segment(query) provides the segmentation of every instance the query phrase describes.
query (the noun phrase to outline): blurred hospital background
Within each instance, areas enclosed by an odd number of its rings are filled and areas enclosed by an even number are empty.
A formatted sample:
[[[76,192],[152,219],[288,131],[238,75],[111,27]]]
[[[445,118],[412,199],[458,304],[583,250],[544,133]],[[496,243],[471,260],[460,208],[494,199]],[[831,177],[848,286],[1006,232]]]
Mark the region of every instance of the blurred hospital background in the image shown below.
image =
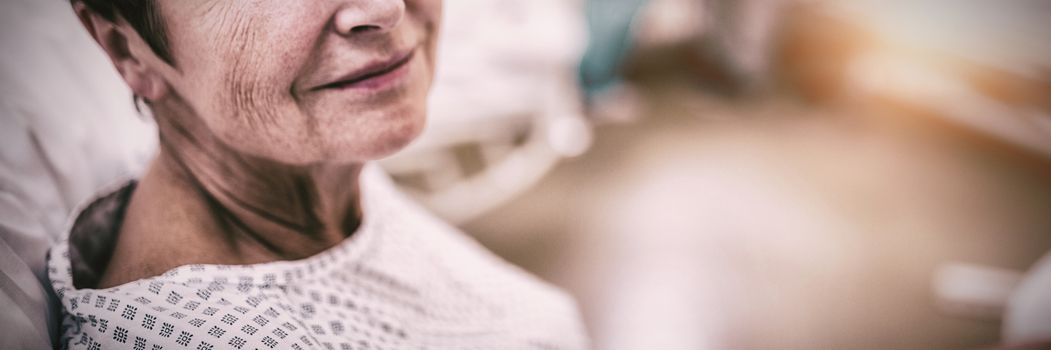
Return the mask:
[[[382,163],[405,190],[504,258],[572,293],[579,300],[595,349],[1034,349],[1051,347],[1051,77],[1051,1],[1038,0],[445,0],[446,18],[428,129],[417,143]],[[57,232],[67,211],[109,175],[78,177],[86,169],[114,173],[140,166],[152,150],[152,122],[135,114],[129,95],[60,1],[12,0],[0,14],[4,42],[18,49],[2,51],[4,87],[31,87],[20,91],[4,91],[5,145],[29,145],[0,151],[5,163],[21,165],[0,174],[25,188],[4,188],[0,212],[28,217],[4,232],[32,247],[21,255],[43,250],[54,238],[24,232]],[[12,207],[20,191],[43,198],[33,207]],[[86,122],[50,117],[91,113]],[[70,86],[67,94],[39,86]],[[42,261],[25,263],[32,272],[42,269]],[[58,176],[40,176],[32,171],[41,167]],[[20,301],[3,298],[4,309]]]
[[[1051,340],[1051,285],[1028,276],[1051,245],[1051,2],[968,0],[881,1],[705,0],[450,0],[430,133],[410,151],[385,162],[408,190],[503,257],[572,292],[579,299],[597,349],[974,349],[1020,347]]]

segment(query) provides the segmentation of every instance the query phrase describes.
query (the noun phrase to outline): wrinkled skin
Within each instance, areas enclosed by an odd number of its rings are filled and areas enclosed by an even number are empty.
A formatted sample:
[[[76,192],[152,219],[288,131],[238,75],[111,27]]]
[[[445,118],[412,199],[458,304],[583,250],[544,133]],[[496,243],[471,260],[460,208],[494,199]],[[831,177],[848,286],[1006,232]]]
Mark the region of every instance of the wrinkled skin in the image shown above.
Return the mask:
[[[157,57],[126,22],[108,23],[81,5],[76,11],[134,92],[149,102],[160,131],[162,148],[133,195],[111,259],[100,282],[100,287],[112,286],[159,274],[174,267],[194,263],[241,264],[304,258],[324,250],[350,235],[359,223],[357,178],[363,163],[389,155],[407,145],[423,128],[441,10],[441,0],[254,0],[232,1],[206,0],[158,0],[175,62],[169,64]],[[336,88],[331,84],[379,62],[390,62],[411,52],[399,75],[382,84],[360,88]]]
[[[200,0],[161,1],[178,70],[161,68],[166,79],[218,137],[239,151],[286,163],[360,162],[381,157],[401,148],[418,133],[423,123],[425,102],[433,65],[436,29],[440,2],[432,0],[408,0],[297,1],[267,0],[237,1]],[[311,87],[327,78],[414,47],[421,53],[414,61],[411,82],[395,90],[370,96],[310,91]],[[345,22],[391,28],[359,33],[340,34],[334,22],[344,18]]]

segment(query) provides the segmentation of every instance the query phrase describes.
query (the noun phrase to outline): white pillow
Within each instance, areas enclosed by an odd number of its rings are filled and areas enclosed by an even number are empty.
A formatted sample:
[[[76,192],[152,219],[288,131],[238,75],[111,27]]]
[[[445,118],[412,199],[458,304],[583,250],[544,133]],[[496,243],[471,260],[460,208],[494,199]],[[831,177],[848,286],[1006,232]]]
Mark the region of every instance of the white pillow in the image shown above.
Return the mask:
[[[129,92],[101,51],[81,27],[66,0],[8,0],[0,3],[0,73],[0,193],[0,322],[0,349],[47,348],[56,335],[58,307],[50,293],[45,272],[46,249],[64,234],[70,212],[103,185],[141,169],[155,148],[156,134],[152,123],[135,112]]]

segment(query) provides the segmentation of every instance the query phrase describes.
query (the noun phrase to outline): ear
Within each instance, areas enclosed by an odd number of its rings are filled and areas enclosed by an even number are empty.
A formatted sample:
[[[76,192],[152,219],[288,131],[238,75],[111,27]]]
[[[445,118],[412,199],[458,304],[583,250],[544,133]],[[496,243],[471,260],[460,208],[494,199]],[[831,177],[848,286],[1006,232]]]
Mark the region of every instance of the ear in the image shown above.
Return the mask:
[[[89,33],[105,52],[120,75],[135,94],[144,98],[148,101],[157,101],[168,95],[169,85],[167,81],[158,69],[161,65],[165,65],[132,27],[125,21],[117,16],[116,21],[110,21],[89,8],[82,1],[76,1],[73,5],[75,13]]]

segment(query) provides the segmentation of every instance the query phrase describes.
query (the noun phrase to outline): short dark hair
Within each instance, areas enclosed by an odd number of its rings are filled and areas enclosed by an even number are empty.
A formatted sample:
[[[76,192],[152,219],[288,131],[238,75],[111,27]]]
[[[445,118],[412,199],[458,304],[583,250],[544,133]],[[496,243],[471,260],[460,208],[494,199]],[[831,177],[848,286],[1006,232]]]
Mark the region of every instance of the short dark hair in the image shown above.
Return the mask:
[[[156,5],[156,0],[70,0],[74,3],[82,2],[90,9],[109,21],[117,22],[118,17],[127,21],[138,33],[158,56],[169,64],[175,64],[171,53],[163,21]]]

